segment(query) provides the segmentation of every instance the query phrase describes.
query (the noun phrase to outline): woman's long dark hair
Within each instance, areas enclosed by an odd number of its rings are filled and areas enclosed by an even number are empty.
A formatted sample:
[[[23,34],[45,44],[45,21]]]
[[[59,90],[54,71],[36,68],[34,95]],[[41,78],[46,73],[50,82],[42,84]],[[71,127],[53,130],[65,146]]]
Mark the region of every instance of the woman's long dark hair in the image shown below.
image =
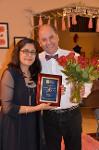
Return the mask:
[[[28,38],[23,38],[25,39],[20,40],[16,45],[14,49],[13,49],[11,62],[7,65],[10,67],[14,67],[16,70],[21,71],[20,64],[19,54],[21,49],[27,44],[33,44],[36,50],[36,57],[34,62],[30,67],[29,69],[31,74],[31,76],[35,81],[37,78],[38,74],[41,70],[41,65],[40,61],[38,57],[39,49],[39,43],[36,41],[32,39]]]

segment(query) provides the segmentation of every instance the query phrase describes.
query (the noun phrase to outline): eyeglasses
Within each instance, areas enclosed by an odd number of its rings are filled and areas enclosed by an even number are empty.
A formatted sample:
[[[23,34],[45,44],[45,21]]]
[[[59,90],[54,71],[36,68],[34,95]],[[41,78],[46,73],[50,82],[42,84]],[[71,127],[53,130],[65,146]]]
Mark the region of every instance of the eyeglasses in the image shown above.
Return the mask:
[[[21,52],[27,56],[27,55],[31,54],[32,55],[36,55],[38,53],[34,50],[31,50],[31,51],[27,49],[22,49],[24,50],[20,50]]]

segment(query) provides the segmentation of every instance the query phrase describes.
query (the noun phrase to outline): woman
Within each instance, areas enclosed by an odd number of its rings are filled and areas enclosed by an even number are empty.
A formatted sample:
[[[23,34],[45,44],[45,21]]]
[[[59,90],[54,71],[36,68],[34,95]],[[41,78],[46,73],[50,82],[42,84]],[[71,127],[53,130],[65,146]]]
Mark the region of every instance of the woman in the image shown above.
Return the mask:
[[[37,76],[40,71],[41,71],[41,67],[40,62],[38,58],[38,44],[37,42],[33,40],[28,38],[24,38],[24,39],[18,42],[13,51],[12,56],[11,62],[8,65],[8,67],[4,72],[1,79],[0,90],[0,97],[2,104],[2,150],[38,150],[39,148],[39,132],[38,119],[38,115],[37,111],[49,108],[49,104],[41,104],[36,106],[36,100],[35,102],[36,94],[36,88]]]

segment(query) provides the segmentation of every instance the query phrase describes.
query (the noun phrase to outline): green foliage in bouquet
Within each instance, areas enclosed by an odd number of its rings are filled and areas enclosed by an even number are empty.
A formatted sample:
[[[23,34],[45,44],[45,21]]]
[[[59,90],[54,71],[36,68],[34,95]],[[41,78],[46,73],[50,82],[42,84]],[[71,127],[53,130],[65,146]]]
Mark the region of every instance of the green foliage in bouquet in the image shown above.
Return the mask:
[[[92,58],[91,60],[87,58],[80,56],[75,56],[75,54],[76,53],[72,52],[70,53],[66,56],[62,56],[59,58],[57,60],[60,66],[64,67],[63,68],[61,71],[65,74],[66,78],[68,81],[68,83],[72,83],[71,96],[71,97],[70,101],[74,103],[79,103],[81,99],[80,92],[81,89],[84,85],[84,83],[92,83],[92,81],[98,79],[99,77],[99,60],[96,58]]]

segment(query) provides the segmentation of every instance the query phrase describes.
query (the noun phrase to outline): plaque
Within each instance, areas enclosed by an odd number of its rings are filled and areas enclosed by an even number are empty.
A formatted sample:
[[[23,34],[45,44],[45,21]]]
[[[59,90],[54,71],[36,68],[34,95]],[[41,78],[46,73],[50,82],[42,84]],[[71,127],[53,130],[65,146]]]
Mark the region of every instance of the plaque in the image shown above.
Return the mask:
[[[57,75],[45,74],[40,73],[38,76],[37,91],[36,99],[37,103],[37,104],[44,103],[52,103],[50,104],[54,106],[58,106],[60,105],[61,93],[61,86],[60,88],[62,81],[62,76]]]

